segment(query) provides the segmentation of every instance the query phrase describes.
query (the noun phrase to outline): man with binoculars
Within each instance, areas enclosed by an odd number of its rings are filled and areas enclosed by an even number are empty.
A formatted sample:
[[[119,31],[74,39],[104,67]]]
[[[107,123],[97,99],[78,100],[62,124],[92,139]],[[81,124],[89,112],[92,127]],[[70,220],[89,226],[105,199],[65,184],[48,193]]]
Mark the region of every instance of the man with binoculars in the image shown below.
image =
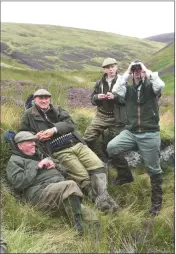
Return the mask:
[[[158,97],[161,97],[161,92],[165,85],[163,81],[159,77],[157,72],[152,72],[146,68],[142,62],[138,60],[130,64],[126,72],[116,82],[112,90],[113,93],[122,97],[126,101],[127,123],[124,130],[121,133],[108,143],[107,151],[112,163],[116,161],[116,157],[125,152],[138,149],[143,158],[148,173],[151,181],[151,189],[152,193],[151,198],[152,206],[150,211],[153,216],[157,215],[162,206],[162,170],[160,166],[160,145],[161,141],[160,137],[159,114]],[[131,182],[131,174],[124,171],[119,171],[116,166],[118,174],[117,179],[123,182]],[[132,84],[126,84],[130,77],[132,78]]]

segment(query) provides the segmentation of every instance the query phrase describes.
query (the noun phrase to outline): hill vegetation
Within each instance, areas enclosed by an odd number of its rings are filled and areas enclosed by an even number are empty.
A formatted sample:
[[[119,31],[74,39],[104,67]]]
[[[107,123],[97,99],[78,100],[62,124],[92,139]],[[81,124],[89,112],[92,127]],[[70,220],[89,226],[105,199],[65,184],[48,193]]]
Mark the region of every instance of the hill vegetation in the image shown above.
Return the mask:
[[[41,70],[58,70],[62,69],[77,70],[86,70],[97,71],[101,70],[102,61],[107,57],[113,57],[117,59],[121,70],[126,69],[127,64],[135,58],[144,59],[144,60],[166,45],[164,43],[154,42],[127,36],[110,33],[94,31],[82,29],[63,27],[59,26],[43,25],[22,24],[6,23],[1,23],[1,42],[2,62],[6,64],[15,65],[17,61],[17,67],[21,67],[22,64],[29,68]]]
[[[19,126],[21,116],[24,111],[24,102],[27,96],[39,88],[44,88],[52,93],[52,103],[59,104],[69,111],[75,122],[77,129],[82,135],[95,113],[95,108],[88,103],[95,81],[102,76],[101,63],[106,56],[102,53],[112,53],[114,58],[120,54],[122,49],[126,49],[125,58],[120,58],[119,63],[122,70],[126,69],[130,61],[136,58],[140,58],[144,60],[152,71],[159,70],[166,84],[160,103],[161,132],[162,140],[174,143],[174,109],[173,105],[174,89],[174,79],[172,78],[173,72],[168,72],[169,66],[173,64],[174,53],[172,44],[164,48],[165,44],[148,42],[144,40],[106,33],[60,27],[19,24],[2,24],[2,42],[11,49],[2,51],[2,62],[6,64],[1,69],[1,172],[1,181],[2,185],[1,192],[3,211],[3,219],[2,224],[3,234],[8,242],[9,253],[174,253],[174,172],[172,166],[167,164],[163,169],[164,173],[163,194],[163,207],[158,217],[154,218],[149,216],[149,209],[151,205],[150,196],[150,184],[149,177],[142,167],[131,170],[135,180],[131,185],[117,186],[111,184],[116,174],[113,168],[109,169],[108,190],[120,206],[119,212],[107,215],[97,211],[101,226],[100,240],[96,240],[94,232],[90,231],[85,232],[84,238],[80,238],[73,229],[69,227],[67,221],[57,217],[51,217],[38,211],[36,207],[31,207],[12,193],[6,183],[5,172],[6,163],[10,156],[7,145],[3,139],[5,131],[9,129],[17,131]],[[64,61],[65,67],[58,65],[63,63],[61,59],[64,54],[75,56],[74,52],[78,53],[80,47],[101,52],[101,58],[93,59],[91,53],[86,55],[91,56],[91,63],[84,59],[70,58]],[[24,63],[26,57],[18,58],[12,52],[21,52],[34,58],[35,52],[43,54],[45,61],[39,61],[43,69],[30,66],[28,61]],[[53,69],[49,70],[44,64],[48,56],[44,53],[50,50],[57,55],[57,64],[53,64]],[[71,40],[73,49],[63,51],[69,45]],[[73,61],[75,70],[69,70]],[[111,46],[115,44],[119,43],[114,51]],[[86,205],[93,207],[88,201],[84,201]],[[41,60],[40,56],[36,53],[36,59]],[[93,61],[97,62],[97,68],[95,66]],[[39,48],[34,52],[33,47]],[[100,40],[100,44],[98,39],[94,41],[97,36]],[[78,62],[81,67],[77,69]],[[56,50],[60,47],[60,51]],[[112,52],[116,52],[116,56]]]
[[[162,49],[155,53],[149,60],[147,64],[148,64],[150,69],[153,71],[158,71],[161,78],[165,81],[166,85],[165,90],[164,88],[164,93],[167,94],[171,95],[174,94],[174,86],[175,70],[175,66],[174,51],[175,45],[174,43],[170,43]]]

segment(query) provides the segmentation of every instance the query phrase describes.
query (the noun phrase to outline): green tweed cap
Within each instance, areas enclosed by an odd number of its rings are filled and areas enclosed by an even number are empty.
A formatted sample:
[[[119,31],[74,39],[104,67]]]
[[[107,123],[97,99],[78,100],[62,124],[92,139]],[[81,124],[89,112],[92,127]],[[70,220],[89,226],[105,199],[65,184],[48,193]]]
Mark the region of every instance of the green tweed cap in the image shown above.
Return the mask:
[[[47,96],[51,97],[51,95],[47,90],[43,89],[38,89],[34,94],[34,98],[37,96]]]
[[[31,132],[25,131],[21,131],[15,135],[14,139],[15,143],[18,143],[26,141],[35,141],[37,140],[36,136],[34,136]]]
[[[117,64],[117,61],[113,58],[106,58],[103,62],[102,66],[103,68],[109,65]]]

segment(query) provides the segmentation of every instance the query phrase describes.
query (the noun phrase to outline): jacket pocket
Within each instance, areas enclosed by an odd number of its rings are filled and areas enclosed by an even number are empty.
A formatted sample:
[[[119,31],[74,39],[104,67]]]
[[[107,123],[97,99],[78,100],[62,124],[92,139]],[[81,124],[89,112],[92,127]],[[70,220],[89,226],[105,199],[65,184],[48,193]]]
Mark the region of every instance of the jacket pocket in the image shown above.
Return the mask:
[[[156,124],[157,123],[159,122],[159,117],[157,113],[152,109],[151,108],[153,118]]]

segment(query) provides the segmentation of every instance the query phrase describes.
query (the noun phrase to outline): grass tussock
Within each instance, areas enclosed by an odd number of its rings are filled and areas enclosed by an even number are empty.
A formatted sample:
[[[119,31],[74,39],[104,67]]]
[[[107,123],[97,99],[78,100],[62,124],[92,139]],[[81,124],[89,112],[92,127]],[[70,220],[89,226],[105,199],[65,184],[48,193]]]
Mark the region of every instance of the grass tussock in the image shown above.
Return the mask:
[[[5,104],[1,106],[1,131],[4,131],[8,129],[15,130],[17,130],[20,124],[21,117],[23,110],[20,106],[13,104]]]

